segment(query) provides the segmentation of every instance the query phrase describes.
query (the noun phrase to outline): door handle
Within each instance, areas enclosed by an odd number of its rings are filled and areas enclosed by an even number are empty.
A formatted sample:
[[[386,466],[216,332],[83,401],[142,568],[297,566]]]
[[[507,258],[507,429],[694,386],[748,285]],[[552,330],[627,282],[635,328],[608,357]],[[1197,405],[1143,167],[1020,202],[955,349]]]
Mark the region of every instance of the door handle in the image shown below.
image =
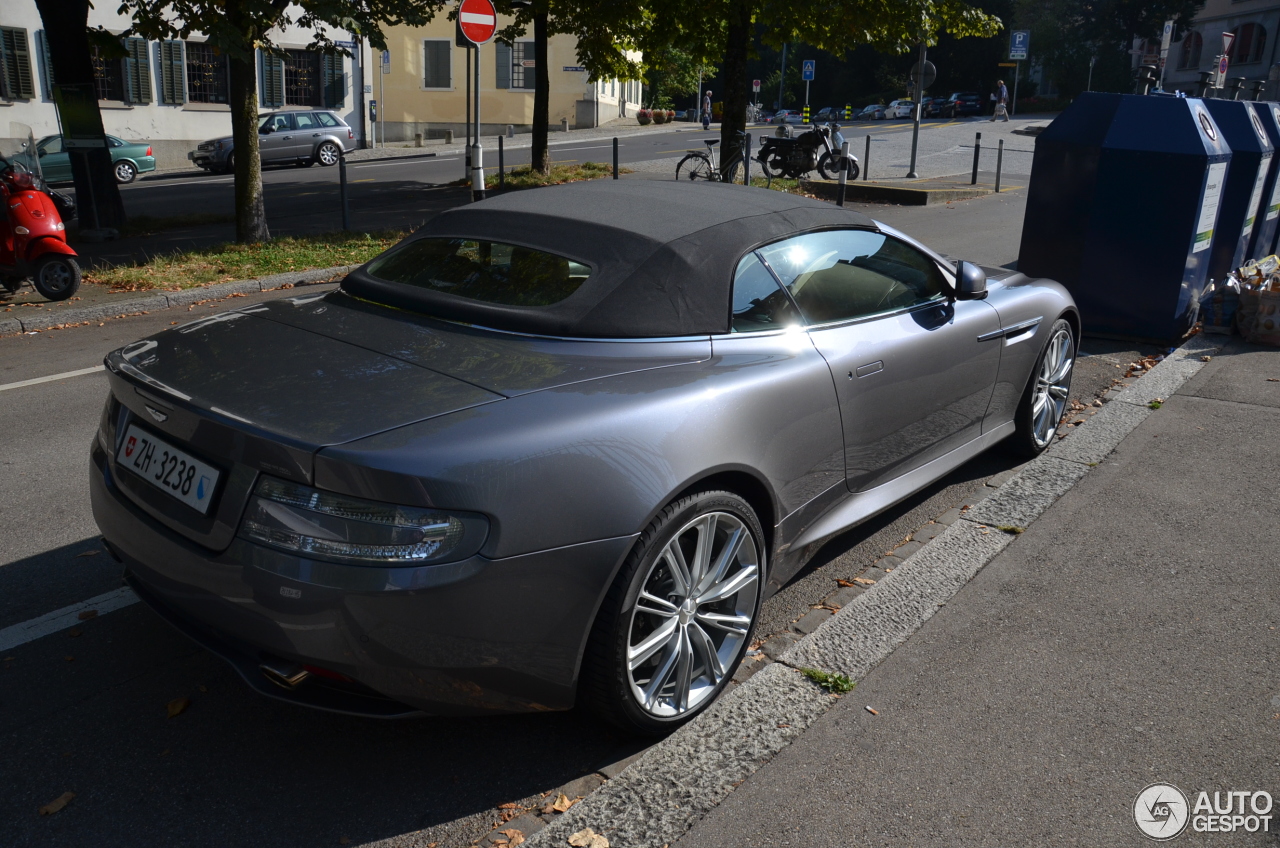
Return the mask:
[[[876,373],[883,370],[883,360],[860,366],[856,369],[856,375],[860,378]]]
[[[287,135],[282,137],[284,141],[285,140],[292,140],[293,136]]]

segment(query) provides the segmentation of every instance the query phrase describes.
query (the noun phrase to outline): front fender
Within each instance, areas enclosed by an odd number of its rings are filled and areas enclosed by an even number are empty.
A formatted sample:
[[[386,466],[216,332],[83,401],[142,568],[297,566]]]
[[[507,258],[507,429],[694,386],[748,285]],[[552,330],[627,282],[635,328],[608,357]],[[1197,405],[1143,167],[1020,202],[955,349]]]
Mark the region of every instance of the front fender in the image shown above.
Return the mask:
[[[65,241],[56,236],[41,236],[29,242],[26,251],[26,262],[34,262],[44,255],[52,253],[74,256],[79,255]]]

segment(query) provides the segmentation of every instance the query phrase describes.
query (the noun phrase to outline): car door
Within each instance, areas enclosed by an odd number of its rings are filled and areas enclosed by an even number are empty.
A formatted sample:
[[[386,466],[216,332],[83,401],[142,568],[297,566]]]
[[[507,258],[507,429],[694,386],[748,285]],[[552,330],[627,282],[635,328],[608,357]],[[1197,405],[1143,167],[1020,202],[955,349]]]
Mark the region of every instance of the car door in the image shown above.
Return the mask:
[[[845,440],[845,472],[850,491],[870,489],[979,437],[999,369],[1000,347],[978,337],[1000,330],[998,312],[984,301],[956,301],[948,270],[918,248],[889,234],[870,230],[834,230],[803,235],[760,249],[759,254],[790,293],[806,323],[810,337],[827,362],[835,385]]]
[[[37,145],[41,170],[46,180],[51,183],[60,182],[68,182],[72,180],[72,176],[69,155],[63,148],[63,141],[61,135],[55,135],[41,140]]]
[[[272,128],[271,132],[259,135],[260,158],[264,163],[295,158],[296,141],[294,132],[295,126],[293,115],[289,113],[277,113],[268,117],[266,124]]]
[[[294,155],[300,158],[311,159],[320,142],[323,130],[314,113],[304,112],[294,113],[295,125],[294,138],[295,136]]]

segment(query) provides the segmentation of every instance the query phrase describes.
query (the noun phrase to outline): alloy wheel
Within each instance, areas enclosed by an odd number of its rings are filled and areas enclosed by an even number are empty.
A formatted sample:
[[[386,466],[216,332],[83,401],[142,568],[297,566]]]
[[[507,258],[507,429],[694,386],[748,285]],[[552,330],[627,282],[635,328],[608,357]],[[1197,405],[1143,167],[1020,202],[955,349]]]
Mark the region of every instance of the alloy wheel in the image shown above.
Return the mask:
[[[317,157],[320,163],[324,166],[331,166],[336,164],[339,160],[339,152],[336,146],[331,143],[324,143],[319,148],[317,152]]]
[[[626,667],[631,694],[645,713],[666,719],[693,710],[714,695],[748,639],[756,612],[761,568],[756,540],[744,522],[729,512],[712,512],[695,517],[680,528],[655,558],[632,609],[628,632]]]
[[[118,183],[123,184],[131,183],[135,179],[137,172],[134,166],[130,163],[126,161],[117,162],[114,168],[114,172]]]
[[[1067,403],[1074,360],[1073,342],[1069,330],[1060,326],[1047,344],[1038,369],[1032,400],[1032,435],[1038,447],[1043,447],[1051,441],[1057,430]]]

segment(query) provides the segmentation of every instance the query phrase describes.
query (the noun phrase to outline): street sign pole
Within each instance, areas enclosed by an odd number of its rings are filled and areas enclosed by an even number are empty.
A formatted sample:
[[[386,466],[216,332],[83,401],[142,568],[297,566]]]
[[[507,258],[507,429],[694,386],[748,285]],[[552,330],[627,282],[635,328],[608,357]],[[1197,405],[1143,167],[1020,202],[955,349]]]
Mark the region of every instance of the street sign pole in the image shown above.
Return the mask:
[[[785,78],[787,46],[785,41],[782,47],[780,80],[779,85],[777,110],[784,108],[783,98]]]
[[[1163,83],[1164,73],[1171,42],[1174,26],[1174,20],[1167,20],[1164,24],[1162,34],[1161,49],[1160,74],[1158,86],[1159,90],[1163,91]]]
[[[473,201],[485,199],[485,179],[483,165],[483,146],[480,139],[480,47],[478,43],[474,50],[474,120],[473,136],[474,140],[471,181]]]
[[[473,125],[469,126],[470,144],[470,179],[473,202],[485,199],[485,181],[483,165],[483,146],[480,139],[480,46],[491,41],[496,33],[496,11],[490,0],[461,0],[457,14],[458,27],[464,38],[474,46],[474,64],[474,87],[471,93],[474,98],[472,111]]]
[[[1015,76],[1013,94],[1010,104],[1009,114],[1012,116],[1016,114],[1016,104],[1018,87],[1020,72],[1020,62],[1015,62]]]
[[[915,88],[915,110],[912,138],[910,167],[907,177],[911,179],[918,178],[917,167],[917,161],[918,141],[921,117],[923,93],[926,81],[925,74],[926,52],[926,45],[923,40],[920,45],[920,51],[917,78]]]

